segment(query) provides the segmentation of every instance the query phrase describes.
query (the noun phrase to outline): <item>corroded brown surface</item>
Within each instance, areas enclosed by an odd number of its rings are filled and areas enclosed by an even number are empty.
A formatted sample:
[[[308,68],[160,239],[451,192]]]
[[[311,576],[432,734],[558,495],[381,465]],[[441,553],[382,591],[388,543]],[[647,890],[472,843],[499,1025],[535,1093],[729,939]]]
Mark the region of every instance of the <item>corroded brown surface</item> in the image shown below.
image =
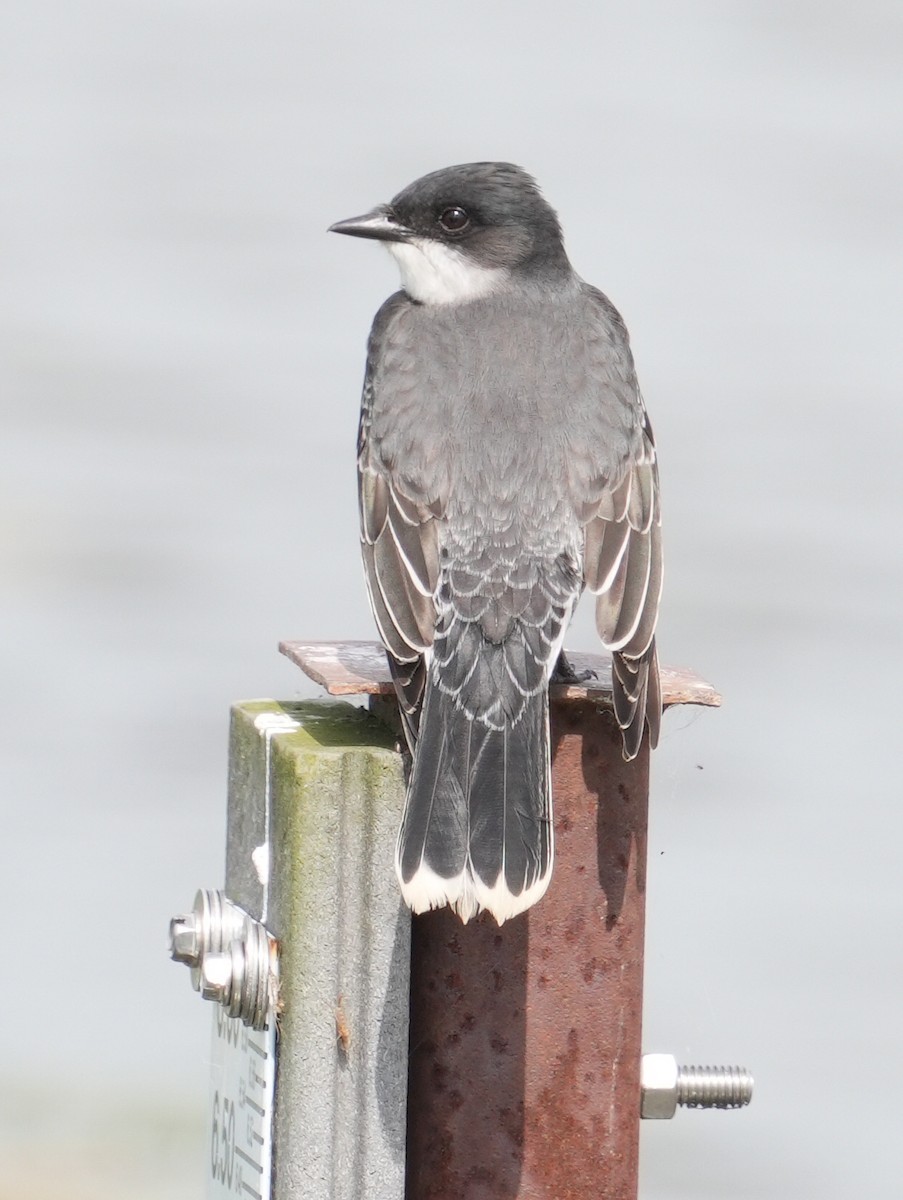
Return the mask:
[[[648,749],[632,764],[623,763],[620,737],[609,714],[586,701],[552,704],[556,861],[551,888],[537,906],[499,928],[487,916],[464,927],[446,908],[414,919],[412,950],[412,998],[407,1200],[631,1200],[636,1196],[648,772]]]
[[[482,918],[465,926],[446,908],[414,918],[412,936],[411,1023],[406,1200],[469,1199],[519,1196],[524,1141],[526,1035],[527,922],[522,916],[499,929],[491,919]]]
[[[366,694],[394,694],[384,649],[379,643],[362,641],[318,642],[283,641],[279,646],[280,651],[303,670],[307,675],[333,695]],[[586,671],[596,672],[584,683],[553,684],[549,692],[556,699],[580,700],[590,698],[606,701],[611,698],[610,659],[607,655],[567,651],[570,663],[578,675]],[[685,667],[661,667],[662,700],[666,706],[675,704],[720,705],[721,699],[715,688]]]

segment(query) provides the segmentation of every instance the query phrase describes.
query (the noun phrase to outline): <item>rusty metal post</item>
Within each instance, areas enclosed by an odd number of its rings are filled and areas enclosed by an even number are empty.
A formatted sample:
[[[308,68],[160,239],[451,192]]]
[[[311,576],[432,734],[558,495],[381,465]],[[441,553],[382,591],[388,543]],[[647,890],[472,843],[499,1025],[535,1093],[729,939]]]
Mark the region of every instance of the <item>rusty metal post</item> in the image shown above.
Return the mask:
[[[464,927],[446,908],[413,919],[407,1167],[406,1200],[631,1200],[637,1195],[648,763],[648,747],[629,765],[622,760],[621,739],[610,714],[591,701],[552,703],[556,863],[550,891],[534,909],[499,928],[486,916]]]

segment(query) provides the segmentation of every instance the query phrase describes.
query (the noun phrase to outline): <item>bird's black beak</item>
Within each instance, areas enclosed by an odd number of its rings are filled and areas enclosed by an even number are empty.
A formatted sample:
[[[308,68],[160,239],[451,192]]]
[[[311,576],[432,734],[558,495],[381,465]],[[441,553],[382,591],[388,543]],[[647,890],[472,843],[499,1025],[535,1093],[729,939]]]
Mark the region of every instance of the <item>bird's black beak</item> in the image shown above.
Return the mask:
[[[387,206],[379,206],[365,215],[340,221],[330,226],[328,231],[377,240],[403,242],[409,240],[413,235],[411,230],[399,222]]]

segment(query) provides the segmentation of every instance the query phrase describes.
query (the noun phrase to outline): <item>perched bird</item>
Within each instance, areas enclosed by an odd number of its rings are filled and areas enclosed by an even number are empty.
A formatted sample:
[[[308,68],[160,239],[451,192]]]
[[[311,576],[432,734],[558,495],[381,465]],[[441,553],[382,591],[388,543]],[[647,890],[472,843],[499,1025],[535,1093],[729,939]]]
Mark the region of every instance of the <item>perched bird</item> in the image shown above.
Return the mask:
[[[382,241],[400,267],[402,287],[376,314],[369,341],[360,425],[358,462],[362,548],[371,606],[388,656],[413,759],[395,863],[403,896],[415,913],[450,904],[464,921],[486,908],[500,924],[538,901],[549,884],[553,863],[548,684],[560,662],[565,631],[584,586],[595,594],[598,634],[612,656],[614,706],[626,758],[636,757],[646,727],[655,746],[662,708],[654,635],[662,581],[659,492],[655,449],[622,319],[607,297],[581,279],[568,263],[558,218],[526,171],[512,164],[485,162],[448,167],[421,178],[368,214],[332,225],[331,231]]]

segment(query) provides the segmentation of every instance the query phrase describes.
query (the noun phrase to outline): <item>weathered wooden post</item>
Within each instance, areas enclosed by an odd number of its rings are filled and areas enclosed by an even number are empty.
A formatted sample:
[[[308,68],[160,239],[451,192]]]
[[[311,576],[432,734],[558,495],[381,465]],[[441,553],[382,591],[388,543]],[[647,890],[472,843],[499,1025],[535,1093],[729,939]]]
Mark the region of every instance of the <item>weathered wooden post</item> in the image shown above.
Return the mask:
[[[390,731],[372,715],[346,703],[257,701],[234,706],[231,721],[225,893],[243,921],[214,894],[171,924],[174,955],[189,964],[202,995],[220,1002],[233,1017],[215,1021],[210,1109],[208,1196],[272,1200],[403,1199],[409,1003],[410,917],[398,894],[391,868],[403,793],[402,765]],[[279,973],[254,960],[251,932],[265,928],[275,941]],[[261,978],[270,991],[264,1017],[254,1007],[255,986]],[[264,1086],[275,1048],[275,1091]],[[270,1030],[248,1034],[238,1017],[259,1028],[265,1020]]]
[[[554,686],[551,704],[556,857],[552,886],[537,907],[499,927],[486,915],[465,926],[445,909],[411,919],[399,901],[391,864],[404,787],[401,756],[387,727],[365,712],[329,702],[241,704],[233,711],[226,894],[278,941],[278,1003],[271,973],[270,1023],[280,1022],[276,1092],[249,1131],[273,1125],[273,1158],[251,1171],[248,1148],[223,1131],[222,1100],[211,1121],[211,1196],[239,1194],[293,1200],[596,1200],[600,1195],[632,1200],[637,1192],[639,1116],[671,1116],[677,1103],[733,1107],[749,1101],[750,1079],[721,1071],[683,1075],[668,1056],[641,1056],[648,750],[628,765],[610,709],[607,660],[570,653],[576,671],[596,670],[592,684]],[[392,689],[384,654],[374,643],[285,643],[280,649],[333,695],[369,695],[374,710],[392,720]],[[255,978],[232,941],[232,958],[203,931],[191,941],[192,915],[173,922],[174,956],[190,964],[204,994],[238,1011]],[[686,671],[662,671],[664,703],[718,704],[715,690]],[[240,1078],[233,1107],[251,1094]]]

